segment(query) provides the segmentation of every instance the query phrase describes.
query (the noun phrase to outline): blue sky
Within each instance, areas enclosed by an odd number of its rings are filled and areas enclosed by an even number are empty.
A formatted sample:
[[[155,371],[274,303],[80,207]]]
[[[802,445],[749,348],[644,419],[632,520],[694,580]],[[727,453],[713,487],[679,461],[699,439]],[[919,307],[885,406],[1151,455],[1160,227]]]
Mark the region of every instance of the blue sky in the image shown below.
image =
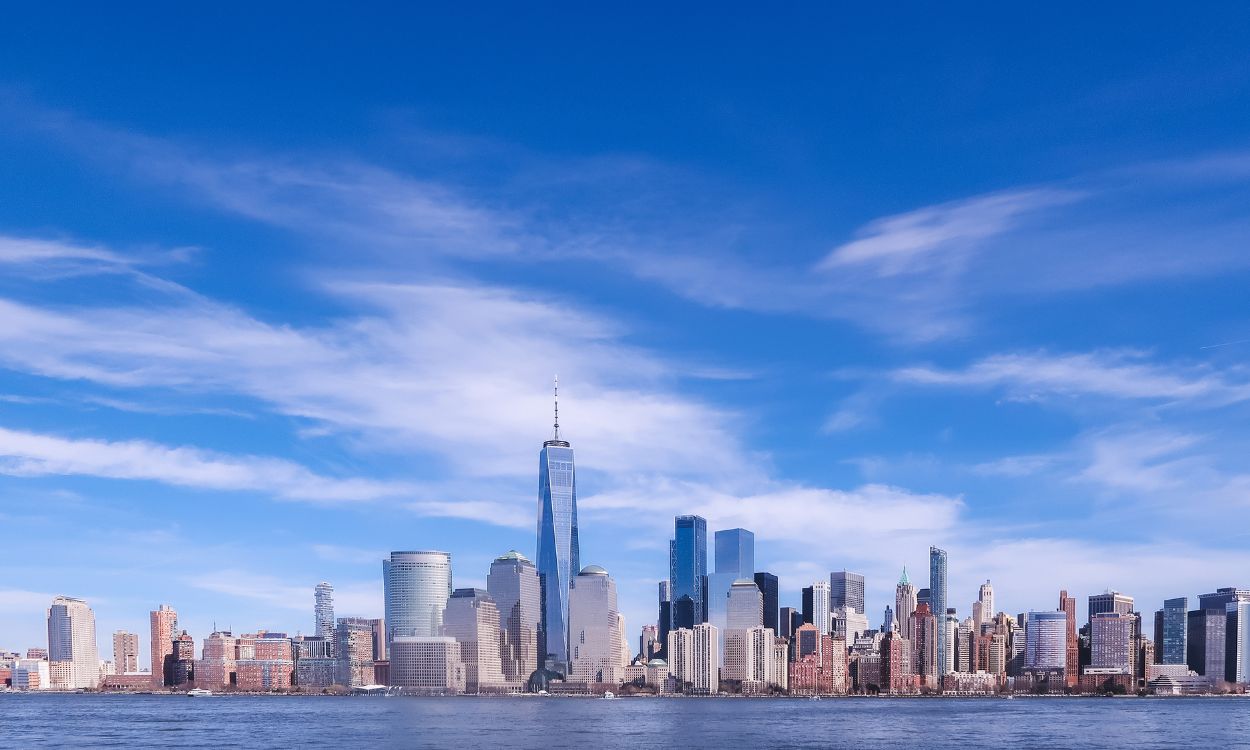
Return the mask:
[[[550,377],[560,373],[562,431],[577,449],[583,558],[613,572],[631,634],[654,617],[655,582],[665,575],[673,514],[702,513],[712,529],[742,525],[757,532],[757,565],[780,575],[783,605],[833,568],[865,572],[871,620],[878,621],[903,564],[923,583],[929,543],[950,550],[950,599],[965,615],[987,577],[1005,611],[1054,607],[1060,587],[1081,597],[1114,586],[1153,611],[1167,597],[1245,584],[1250,565],[1250,296],[1250,51],[1250,13],[1240,7],[1097,9],[1069,4],[1028,11],[897,7],[891,13],[805,8],[635,6],[617,13],[571,5],[447,12],[401,6],[346,15],[328,4],[170,12],[162,6],[10,13],[0,33],[0,528],[0,649],[43,644],[45,608],[54,594],[84,596],[95,606],[102,645],[114,629],[147,630],[147,610],[169,601],[197,639],[213,628],[311,630],[313,585],[333,581],[341,614],[381,614],[380,558],[390,549],[440,548],[452,551],[456,585],[482,585],[490,559],[512,547],[533,554],[538,450],[550,431]]]

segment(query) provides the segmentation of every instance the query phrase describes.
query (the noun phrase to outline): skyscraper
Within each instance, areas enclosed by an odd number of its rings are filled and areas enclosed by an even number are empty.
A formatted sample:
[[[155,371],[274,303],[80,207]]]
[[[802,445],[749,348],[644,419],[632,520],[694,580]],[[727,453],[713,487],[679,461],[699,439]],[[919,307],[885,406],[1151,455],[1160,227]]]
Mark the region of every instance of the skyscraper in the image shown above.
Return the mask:
[[[723,635],[727,627],[726,620],[726,606],[731,586],[737,581],[744,578],[751,579],[754,575],[754,536],[752,532],[741,528],[716,531],[714,537],[714,553],[715,571],[708,576],[707,605],[708,621],[717,627]]]
[[[166,657],[173,653],[173,641],[176,635],[177,623],[177,613],[169,604],[162,604],[155,610],[150,612],[150,643],[151,655],[150,668],[153,686],[160,687],[164,685],[164,666]]]
[[[1134,601],[1133,597],[1109,589],[1106,593],[1089,596],[1088,605],[1088,614],[1089,622],[1092,626],[1093,618],[1098,614],[1106,613],[1127,614],[1134,611]]]
[[[573,578],[580,570],[574,453],[570,443],[560,438],[558,418],[558,384],[557,380],[554,424],[552,439],[545,441],[540,452],[539,503],[537,530],[537,569],[542,589],[542,631],[541,646],[544,651],[544,662],[561,672],[567,673],[569,660],[569,594]]]
[[[1091,652],[1091,667],[1102,669],[1119,669],[1125,674],[1132,674],[1135,652],[1133,645],[1134,617],[1131,613],[1101,612],[1092,617],[1090,634]]]
[[[810,586],[802,589],[802,604],[804,621],[817,626],[819,632],[823,635],[831,632],[832,624],[832,614],[829,608],[829,592],[828,583],[824,581],[816,581]]]
[[[589,565],[583,569],[574,580],[570,593],[569,618],[571,647],[569,676],[571,681],[587,683],[620,683],[623,677],[622,638],[618,613],[616,586],[605,569],[596,565]]]
[[[501,661],[499,613],[495,602],[486,590],[470,588],[461,588],[454,591],[448,601],[444,616],[444,634],[456,639],[460,646],[460,658],[465,667],[465,692],[474,693],[502,687],[504,680]]]
[[[991,582],[987,579],[985,583],[980,586],[978,594],[979,617],[975,623],[979,635],[979,629],[982,624],[993,620],[995,613],[994,591]]]
[[[778,616],[779,593],[777,576],[766,572],[757,572],[754,576],[754,581],[761,592],[763,599],[763,626],[772,630],[775,636],[784,635],[781,631]]]
[[[1183,597],[1165,600],[1161,615],[1161,632],[1157,634],[1156,650],[1161,664],[1185,664],[1187,656],[1187,625],[1188,599]]]
[[[1033,611],[1028,613],[1026,630],[1025,669],[1040,673],[1054,672],[1066,669],[1067,653],[1067,614],[1061,611]]]
[[[419,638],[440,637],[444,610],[452,589],[451,554],[440,551],[395,551],[383,562],[385,622],[387,634],[387,652],[391,652],[390,645],[397,637],[415,637]]]
[[[682,599],[688,596],[692,609],[692,624],[682,623],[686,628],[706,620],[707,554],[706,520],[700,516],[684,515],[674,518],[674,538],[670,543],[670,571],[671,593],[674,604],[673,624],[676,628],[679,621],[678,610],[683,610]]]
[[[1068,687],[1075,687],[1079,680],[1080,649],[1077,637],[1076,614],[1076,598],[1068,596],[1067,590],[1061,590],[1059,601],[1059,610],[1064,612],[1066,617],[1066,638],[1065,679]]]
[[[317,636],[328,639],[333,639],[335,631],[335,623],[333,597],[333,586],[327,582],[321,582],[315,587],[314,596],[315,632]]]
[[[1250,590],[1233,587],[1221,587],[1213,593],[1199,595],[1199,607],[1201,611],[1212,612],[1224,611],[1225,616],[1224,628],[1226,633],[1224,679],[1229,682],[1250,682],[1250,675],[1245,667],[1250,659],[1250,624],[1243,619],[1242,614],[1250,611],[1250,607],[1240,606],[1250,601]]]
[[[752,580],[744,578],[733,583],[727,597],[726,628],[722,635],[724,673],[725,679],[742,681],[751,679],[752,666],[751,651],[753,640],[752,631],[761,627],[763,608],[762,595]]]
[[[524,682],[539,667],[538,638],[541,621],[541,587],[535,566],[515,549],[493,561],[487,579],[487,590],[495,601],[500,620],[502,669],[507,681]]]
[[[1187,644],[1187,663],[1190,669],[1206,677],[1213,685],[1224,679],[1226,668],[1227,638],[1227,609],[1212,609],[1191,611],[1188,615]]]
[[[58,596],[53,601],[47,612],[48,648],[48,660],[51,665],[60,665],[59,669],[53,668],[53,683],[57,682],[58,675],[63,676],[65,682],[55,686],[70,689],[94,689],[99,685],[100,673],[94,614],[86,602],[80,599]]]
[[[113,656],[117,672],[123,674],[139,672],[137,657],[139,646],[138,635],[124,631],[116,631],[113,635]]]
[[[938,622],[937,653],[938,682],[941,683],[941,677],[945,675],[949,662],[947,651],[947,640],[943,634],[945,630],[944,618],[948,608],[947,587],[947,574],[948,566],[947,551],[930,546],[930,608]]]
[[[898,631],[903,637],[909,641],[913,639],[911,615],[915,611],[918,604],[918,600],[916,587],[910,583],[907,574],[906,567],[904,567],[896,588],[894,615]]]
[[[866,614],[865,605],[865,579],[863,574],[844,571],[830,572],[830,607],[831,611],[841,607],[853,608],[857,613]]]
[[[910,641],[911,649],[911,665],[914,672],[920,679],[921,684],[932,688],[940,686],[940,680],[937,673],[939,661],[938,646],[943,642],[938,625],[938,620],[931,611],[928,604],[920,603],[911,616],[911,631],[915,637]]]

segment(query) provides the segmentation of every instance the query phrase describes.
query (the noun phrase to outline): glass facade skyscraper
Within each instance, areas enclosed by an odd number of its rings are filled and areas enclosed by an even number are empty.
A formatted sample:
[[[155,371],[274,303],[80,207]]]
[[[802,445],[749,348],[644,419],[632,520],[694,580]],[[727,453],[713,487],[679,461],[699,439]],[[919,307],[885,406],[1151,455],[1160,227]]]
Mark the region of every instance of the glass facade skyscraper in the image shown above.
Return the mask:
[[[931,610],[938,616],[940,622],[947,610],[947,574],[948,566],[947,551],[931,546],[930,551],[930,575],[929,598]],[[937,661],[937,674],[939,679],[946,674],[947,660],[947,638],[938,636],[936,645]]]
[[[1165,600],[1162,612],[1162,626],[1161,641],[1157,646],[1160,651],[1160,664],[1185,664],[1187,657],[1187,639],[1188,599],[1184,597]]]
[[[391,553],[389,560],[383,560],[385,622],[388,646],[398,637],[416,637],[421,638],[441,636],[443,613],[452,590],[452,576],[450,554],[442,551],[397,551]]]
[[[831,610],[841,607],[850,608],[861,614],[865,614],[865,577],[861,574],[844,571],[830,573],[830,602]]]
[[[707,595],[707,621],[717,627],[723,639],[728,627],[726,617],[729,593],[735,581],[754,578],[754,534],[746,529],[736,528],[716,531],[714,537],[714,549],[715,571],[708,576]],[[722,643],[722,655],[726,652]]]
[[[545,442],[540,452],[539,481],[539,502],[537,532],[537,566],[542,592],[542,619],[543,631],[541,642],[545,655],[545,663],[566,675],[569,661],[568,610],[569,592],[572,579],[580,570],[574,453],[568,441],[560,439],[557,408],[553,438]]]
[[[674,608],[679,610],[682,597],[688,597],[692,604],[691,616],[695,625],[706,620],[707,553],[706,520],[700,516],[684,515],[675,517],[674,539],[670,543],[670,569],[671,595],[675,603]],[[678,617],[676,610],[673,618],[676,625]]]

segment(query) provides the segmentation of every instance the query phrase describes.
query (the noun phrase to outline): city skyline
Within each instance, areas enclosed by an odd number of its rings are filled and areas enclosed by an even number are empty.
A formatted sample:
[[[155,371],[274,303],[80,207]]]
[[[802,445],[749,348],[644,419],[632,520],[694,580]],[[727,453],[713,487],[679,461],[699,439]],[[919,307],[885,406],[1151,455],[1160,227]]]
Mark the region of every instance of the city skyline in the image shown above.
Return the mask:
[[[719,530],[749,529],[755,570],[777,575],[778,606],[801,607],[801,591],[843,570],[864,576],[865,614],[876,627],[905,566],[916,589],[929,588],[930,546],[948,553],[946,601],[963,618],[987,578],[998,610],[1052,609],[1057,591],[1074,592],[1077,626],[1088,624],[1087,594],[1123,590],[1147,611],[1230,584],[1210,572],[1250,570],[1246,452],[1250,437],[1250,319],[1243,293],[1250,278],[1246,36],[1250,23],[1239,8],[1202,8],[1186,16],[1195,33],[1159,34],[1108,8],[1011,24],[965,10],[804,9],[801,21],[753,11],[706,18],[614,17],[603,7],[483,19],[465,9],[397,8],[384,21],[258,8],[245,28],[191,11],[176,33],[137,8],[87,7],[54,19],[33,6],[14,9],[0,34],[0,649],[23,649],[46,639],[45,609],[58,594],[91,602],[99,653],[110,653],[115,630],[138,635],[140,664],[151,654],[149,613],[168,603],[196,642],[211,631],[312,633],[311,590],[330,582],[334,617],[383,617],[381,561],[398,551],[444,550],[455,563],[446,589],[487,589],[491,562],[513,549],[536,565],[536,459],[552,429],[551,376],[561,375],[560,438],[577,447],[577,565],[608,569],[630,637],[656,617],[656,582],[668,578],[675,516],[703,517],[709,551]]]

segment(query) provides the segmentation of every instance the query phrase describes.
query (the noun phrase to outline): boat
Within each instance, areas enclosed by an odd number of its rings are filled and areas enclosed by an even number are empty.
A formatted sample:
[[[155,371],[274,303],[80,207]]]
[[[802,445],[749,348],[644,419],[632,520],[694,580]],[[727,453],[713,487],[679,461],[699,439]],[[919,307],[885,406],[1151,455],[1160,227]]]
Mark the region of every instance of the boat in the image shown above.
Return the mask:
[[[612,700],[618,698],[613,692],[609,691],[605,691],[604,696],[603,694],[603,699],[608,700]]]
[[[212,691],[205,689],[196,688],[188,691],[187,694],[190,697],[210,697],[213,695]]]

